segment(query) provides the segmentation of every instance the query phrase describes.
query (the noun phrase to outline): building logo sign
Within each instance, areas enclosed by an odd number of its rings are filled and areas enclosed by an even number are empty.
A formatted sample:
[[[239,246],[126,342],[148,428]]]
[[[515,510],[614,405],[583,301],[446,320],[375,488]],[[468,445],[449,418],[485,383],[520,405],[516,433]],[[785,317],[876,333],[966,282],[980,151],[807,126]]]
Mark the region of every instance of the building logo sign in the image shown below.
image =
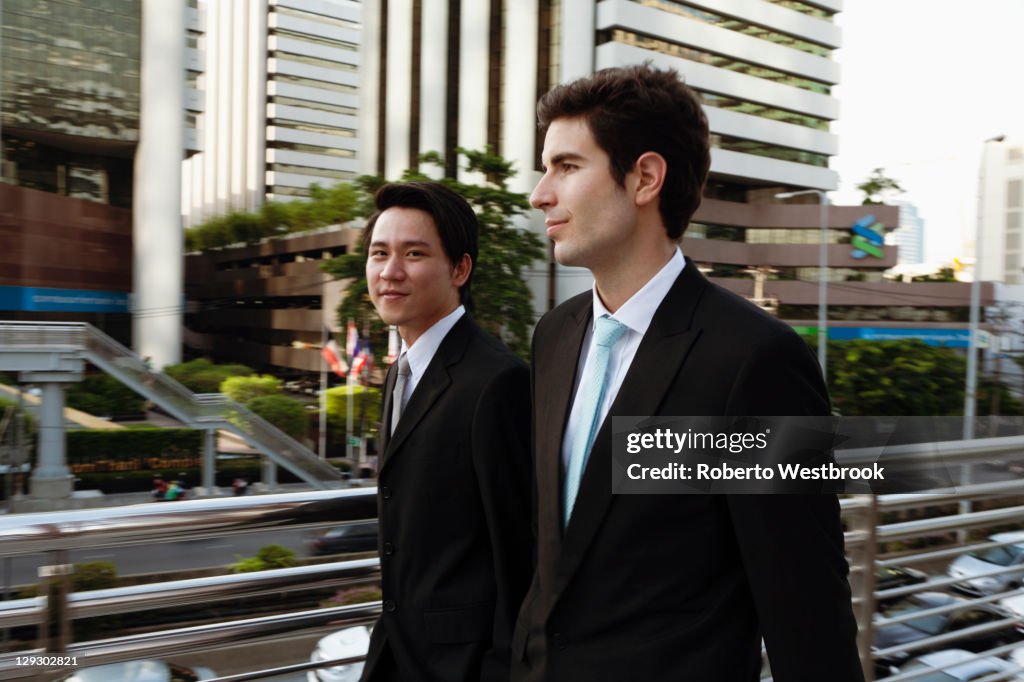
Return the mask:
[[[874,215],[869,214],[857,220],[852,227],[853,236],[851,242],[853,249],[851,256],[856,259],[862,259],[870,256],[881,259],[885,257],[882,249],[884,242],[884,225],[876,220]]]

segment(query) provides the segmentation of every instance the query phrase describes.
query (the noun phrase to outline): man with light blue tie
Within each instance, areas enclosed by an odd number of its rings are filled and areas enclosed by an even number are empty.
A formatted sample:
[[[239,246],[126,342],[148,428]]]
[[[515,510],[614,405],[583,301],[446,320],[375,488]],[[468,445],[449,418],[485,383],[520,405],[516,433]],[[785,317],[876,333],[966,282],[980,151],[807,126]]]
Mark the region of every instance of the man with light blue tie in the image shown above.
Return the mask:
[[[612,416],[793,416],[830,414],[828,394],[812,353],[790,328],[748,302],[707,281],[681,252],[678,242],[700,201],[710,164],[707,121],[697,98],[674,71],[642,66],[609,69],[551,90],[537,105],[544,136],[544,173],[530,199],[543,212],[557,262],[591,270],[595,288],[567,301],[540,319],[533,340],[534,451],[536,480],[537,568],[517,622],[513,643],[512,680],[531,682],[657,680],[752,682],[760,676],[760,640],[764,638],[776,682],[862,682],[837,502],[835,495],[612,495]]]

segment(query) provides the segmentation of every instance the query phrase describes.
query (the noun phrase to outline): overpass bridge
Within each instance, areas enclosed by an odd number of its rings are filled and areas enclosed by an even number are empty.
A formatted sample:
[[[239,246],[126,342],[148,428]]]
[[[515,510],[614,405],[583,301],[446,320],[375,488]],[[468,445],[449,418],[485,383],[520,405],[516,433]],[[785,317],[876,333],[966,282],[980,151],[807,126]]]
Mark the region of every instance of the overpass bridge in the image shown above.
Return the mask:
[[[208,489],[213,487],[216,435],[221,430],[237,435],[262,454],[266,461],[285,468],[314,488],[325,489],[339,487],[342,474],[305,446],[244,407],[221,394],[195,394],[164,373],[152,370],[143,359],[88,323],[53,323],[0,321],[0,371],[17,372],[22,382],[37,384],[41,390],[37,464],[34,468],[31,481],[32,497],[59,498],[70,496],[73,479],[66,464],[63,419],[65,385],[82,379],[86,362],[96,366],[186,425],[204,431],[203,476],[202,485]]]

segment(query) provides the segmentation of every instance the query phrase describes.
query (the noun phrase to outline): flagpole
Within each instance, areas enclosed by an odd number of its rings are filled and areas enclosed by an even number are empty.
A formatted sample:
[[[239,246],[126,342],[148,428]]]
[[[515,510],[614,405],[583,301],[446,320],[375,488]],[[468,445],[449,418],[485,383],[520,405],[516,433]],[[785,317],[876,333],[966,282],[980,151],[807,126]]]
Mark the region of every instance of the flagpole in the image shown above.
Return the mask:
[[[352,444],[353,422],[353,389],[352,376],[353,372],[349,371],[346,376],[347,396],[346,444],[346,458],[353,463],[353,448]],[[354,358],[352,363],[350,363],[350,369],[354,362]]]
[[[327,366],[326,359],[321,351],[320,387],[319,406],[319,442],[318,453],[321,459],[326,459],[327,429],[327,413],[326,404],[327,396],[326,392],[327,388]],[[326,349],[328,342],[328,330],[326,326],[322,324],[322,332],[321,349]]]

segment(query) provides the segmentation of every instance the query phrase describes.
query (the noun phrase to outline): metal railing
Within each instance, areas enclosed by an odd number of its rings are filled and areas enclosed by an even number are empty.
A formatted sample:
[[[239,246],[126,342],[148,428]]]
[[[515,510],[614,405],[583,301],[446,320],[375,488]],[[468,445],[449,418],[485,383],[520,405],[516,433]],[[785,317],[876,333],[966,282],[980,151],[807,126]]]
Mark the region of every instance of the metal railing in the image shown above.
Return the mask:
[[[68,551],[75,549],[121,546],[172,540],[196,540],[276,528],[308,528],[374,519],[376,512],[376,489],[370,488],[177,502],[173,505],[139,505],[103,509],[0,516],[0,558],[46,553],[49,565],[42,586],[44,596],[0,601],[0,630],[33,625],[39,628],[38,646],[0,655],[0,680],[25,671],[17,664],[16,657],[52,653],[76,656],[92,665],[148,657],[173,655],[333,624],[339,627],[372,623],[380,613],[380,602],[314,609],[79,642],[71,642],[73,620],[283,593],[365,584],[379,579],[379,562],[376,557],[248,573],[206,577],[75,593],[69,591]]]
[[[152,370],[133,352],[87,323],[66,323],[14,322],[0,322],[0,351],[17,352],[25,349],[75,355],[90,362],[187,425],[199,429],[227,430],[238,435],[276,463],[284,467],[306,482],[318,488],[332,487],[342,480],[341,473],[299,442],[278,429],[251,411],[221,394],[196,395],[166,374]]]
[[[881,651],[874,651],[875,629],[968,605],[991,604],[1005,597],[1024,593],[1020,587],[911,615],[885,619],[875,613],[877,600],[951,587],[963,579],[933,576],[923,584],[878,591],[874,583],[876,568],[897,565],[922,565],[944,573],[946,561],[967,551],[984,549],[1005,544],[987,541],[968,545],[952,544],[955,531],[1024,524],[1024,480],[1012,479],[920,493],[852,497],[841,501],[855,610],[858,617],[862,658],[868,679],[873,679],[876,656],[903,652],[909,658],[925,650],[956,645],[957,639],[1019,622],[1009,615],[1000,620]],[[336,607],[168,630],[101,641],[68,642],[69,623],[77,619],[235,597],[285,592],[313,586],[353,584],[375,578],[379,565],[372,559],[70,594],[59,589],[47,590],[46,596],[0,602],[0,628],[39,624],[59,634],[45,639],[38,651],[87,654],[91,663],[207,649],[229,643],[294,631],[300,625],[369,622],[378,613],[379,603],[356,607]],[[67,551],[80,548],[208,538],[272,528],[318,526],[373,518],[376,513],[375,488],[188,501],[167,505],[150,505],[0,517],[0,558],[47,552],[52,566],[66,565]],[[887,463],[941,452],[942,461],[950,466],[1009,458],[1024,458],[1024,436],[967,442],[905,446],[886,450]],[[948,546],[905,553],[876,553],[886,543],[919,539],[938,535],[950,541]],[[930,518],[878,522],[886,514],[918,511],[931,507],[944,507],[952,513]],[[837,459],[847,463],[873,460],[878,452],[848,450],[837,453]],[[1003,506],[957,514],[959,502],[980,500]],[[1024,642],[997,647],[980,655],[1006,653]],[[66,587],[66,575],[58,570],[47,581]],[[10,656],[0,656],[0,679],[11,666]],[[1012,567],[989,572],[993,577],[1014,572]],[[256,679],[264,673],[246,673],[244,679]],[[894,682],[910,681],[914,676],[901,675]]]
[[[911,493],[870,496],[864,495],[842,500],[843,515],[848,527],[846,541],[851,570],[851,584],[860,631],[859,642],[866,679],[875,680],[875,662],[878,658],[907,654],[906,659],[928,651],[956,647],[958,641],[976,635],[999,631],[1021,623],[1021,617],[1007,613],[999,620],[879,650],[873,646],[877,629],[980,604],[993,604],[1006,597],[1024,593],[1024,589],[1012,589],[898,617],[886,618],[875,612],[878,601],[904,597],[918,592],[944,589],[965,581],[961,578],[932,576],[924,583],[876,592],[874,581],[876,569],[892,566],[936,566],[970,551],[1001,545],[991,542],[952,545],[944,548],[897,554],[876,555],[877,548],[893,542],[947,536],[960,532],[997,526],[1018,525],[1024,529],[1024,480],[1018,478]],[[886,447],[885,464],[895,467],[938,462],[952,471],[960,471],[962,466],[1007,459],[1024,459],[1024,435],[968,441],[957,441]],[[836,460],[850,465],[867,464],[878,460],[878,448],[867,448],[860,450],[839,450]],[[895,512],[911,512],[946,506],[953,513],[912,520],[879,523],[883,516]],[[959,503],[980,501],[1004,506],[959,514]],[[980,652],[976,658],[1005,654],[1024,645],[1023,641]],[[928,672],[914,672],[883,678],[901,682],[920,678]],[[1013,679],[1024,670],[1019,668],[992,676],[991,680]],[[1004,568],[971,577],[997,576],[1014,573],[1014,568]]]

